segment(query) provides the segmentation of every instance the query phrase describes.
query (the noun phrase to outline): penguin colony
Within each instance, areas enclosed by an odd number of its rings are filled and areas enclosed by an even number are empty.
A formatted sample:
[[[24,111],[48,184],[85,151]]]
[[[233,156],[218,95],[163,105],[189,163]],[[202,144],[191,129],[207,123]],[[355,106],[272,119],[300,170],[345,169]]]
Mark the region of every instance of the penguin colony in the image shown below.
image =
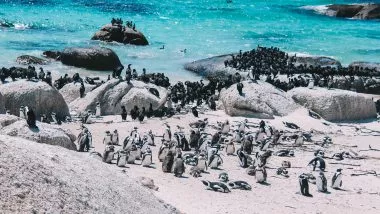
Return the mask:
[[[177,126],[176,131],[172,134],[172,127],[165,122],[162,135],[156,135],[151,131],[141,134],[136,126],[123,141],[119,141],[119,135],[117,131],[106,131],[103,141],[104,147],[102,158],[103,162],[110,164],[114,163],[119,167],[124,167],[128,164],[136,164],[148,168],[161,169],[163,173],[172,173],[176,177],[182,177],[186,171],[195,178],[202,177],[202,174],[210,170],[222,170],[218,177],[213,180],[199,180],[208,189],[216,192],[229,193],[234,189],[243,190],[252,190],[251,183],[269,185],[268,177],[279,176],[294,182],[297,178],[288,175],[292,168],[291,159],[296,157],[295,149],[304,145],[306,141],[311,141],[311,134],[302,132],[296,124],[284,122],[284,125],[290,129],[294,129],[298,131],[285,133],[276,129],[262,120],[259,124],[251,123],[246,119],[242,121],[236,121],[232,124],[227,120],[213,125],[209,124],[207,118],[190,124],[190,135],[188,140],[183,127]],[[346,151],[333,154],[332,157],[326,157],[324,152],[332,143],[332,138],[325,137],[319,142],[314,143],[321,148],[314,151],[314,158],[304,165],[312,172],[304,172],[298,176],[300,195],[311,197],[309,190],[311,184],[315,184],[319,193],[329,193],[329,187],[339,190],[342,186],[342,169],[338,169],[332,177],[330,186],[325,174],[327,166],[325,159],[343,160],[345,158],[354,158],[354,154]],[[230,180],[227,172],[223,171],[224,156],[230,156],[236,160],[236,164],[249,175],[254,176],[252,180]],[[87,128],[83,126],[83,130],[77,138],[82,151],[92,147],[92,138]],[[273,156],[284,157],[288,159],[282,161],[275,171],[268,171],[268,164]],[[152,154],[151,146],[158,146],[158,154]],[[159,162],[154,163],[152,156],[157,155]]]

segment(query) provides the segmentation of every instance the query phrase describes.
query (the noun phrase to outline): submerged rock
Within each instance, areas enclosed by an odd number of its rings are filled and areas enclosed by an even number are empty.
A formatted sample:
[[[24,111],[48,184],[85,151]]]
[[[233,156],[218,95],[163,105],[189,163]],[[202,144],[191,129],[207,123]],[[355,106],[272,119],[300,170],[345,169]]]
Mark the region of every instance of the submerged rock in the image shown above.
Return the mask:
[[[112,50],[108,48],[100,47],[92,47],[88,48],[65,48],[62,52],[58,51],[45,51],[44,56],[55,59],[60,61],[66,65],[84,68],[92,70],[112,70],[121,67],[122,65],[116,53]]]
[[[248,81],[244,81],[243,95],[241,96],[238,92],[236,88],[236,83],[227,89],[223,89],[220,94],[220,99],[223,104],[226,113],[231,116],[239,116],[260,118],[265,119],[270,119],[275,117],[273,116],[284,116],[296,110],[299,106],[284,92],[276,88],[270,84],[259,80],[256,84]]]
[[[144,46],[149,44],[146,38],[143,33],[137,30],[133,30],[132,28],[124,27],[120,25],[116,25],[108,24],[104,26],[103,26],[100,31],[96,32],[95,35],[90,39],[94,40],[98,40],[110,42],[114,42],[113,41],[125,44],[138,45]]]
[[[293,98],[295,102],[308,108],[317,113],[326,120],[331,121],[342,121],[357,120],[372,119],[376,118],[376,109],[375,104],[371,99],[364,96],[360,94],[354,92],[336,89],[330,89],[316,87],[312,89],[301,87],[288,91],[288,94]]]

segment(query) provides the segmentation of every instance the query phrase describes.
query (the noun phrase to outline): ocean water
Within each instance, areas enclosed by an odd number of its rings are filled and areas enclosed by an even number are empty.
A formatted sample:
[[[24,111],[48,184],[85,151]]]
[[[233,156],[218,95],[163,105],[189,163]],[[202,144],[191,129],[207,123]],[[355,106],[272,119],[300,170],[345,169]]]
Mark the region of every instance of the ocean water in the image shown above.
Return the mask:
[[[45,50],[79,46],[106,46],[117,52],[123,64],[131,64],[139,71],[145,67],[148,72],[163,72],[175,79],[181,80],[195,78],[193,74],[182,69],[184,63],[221,54],[253,49],[258,45],[265,46],[276,46],[290,52],[299,52],[309,54],[331,56],[339,60],[344,64],[348,64],[353,61],[367,61],[380,62],[380,21],[366,21],[334,18],[320,15],[310,10],[306,10],[304,6],[315,6],[336,3],[359,3],[364,1],[339,0],[335,1],[319,0],[233,0],[233,4],[227,4],[225,0],[60,0],[0,0],[0,21],[5,20],[16,24],[15,28],[0,28],[0,67],[16,65],[15,60],[17,56],[24,54],[39,56]],[[112,17],[119,17],[125,20],[133,20],[136,24],[136,28],[142,31],[148,38],[150,45],[145,47],[139,47],[127,45],[111,44],[90,40],[93,34],[103,25],[109,23]],[[63,66],[58,63],[54,63],[47,68],[62,74],[76,72],[105,76],[108,72],[95,72]],[[181,53],[181,49],[187,49],[187,53]],[[166,45],[164,50],[159,49],[162,45]],[[370,1],[380,3],[380,0]]]

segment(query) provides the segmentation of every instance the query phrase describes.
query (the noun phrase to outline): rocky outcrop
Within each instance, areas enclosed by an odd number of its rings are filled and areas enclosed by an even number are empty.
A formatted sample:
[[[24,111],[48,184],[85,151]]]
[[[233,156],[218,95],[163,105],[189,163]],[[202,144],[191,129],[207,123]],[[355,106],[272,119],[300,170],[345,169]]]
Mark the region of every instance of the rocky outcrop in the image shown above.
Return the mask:
[[[223,104],[223,107],[226,113],[231,116],[239,116],[260,118],[265,119],[270,119],[275,117],[273,116],[284,116],[296,110],[299,106],[284,92],[265,82],[261,81],[255,83],[244,81],[243,96],[239,95],[235,84],[227,89],[223,89],[220,94],[220,99]]]
[[[322,10],[321,11],[321,7],[315,6],[317,7],[306,7],[306,8],[315,10],[316,12],[329,16],[344,18],[363,19],[365,20],[370,19],[380,19],[380,4],[375,4],[369,3],[367,4],[338,4],[326,5],[324,9]]]
[[[112,50],[108,48],[100,47],[91,47],[89,48],[65,48],[62,52],[58,51],[46,51],[43,53],[45,57],[55,59],[60,61],[66,65],[84,68],[92,70],[112,70],[121,67],[122,65],[116,53]]]
[[[287,92],[293,98],[295,102],[308,108],[317,113],[321,116],[326,120],[331,121],[341,121],[360,120],[367,119],[376,118],[376,110],[375,105],[372,99],[366,97],[360,94],[354,92],[335,89],[327,90],[329,89],[316,87],[313,89],[311,89],[300,87]]]
[[[199,60],[189,63],[185,64],[184,67],[186,70],[191,71],[199,75],[209,78],[217,77],[218,78],[225,78],[229,75],[232,75],[238,72],[243,76],[245,76],[249,73],[239,71],[231,67],[226,67],[224,63],[225,60],[231,60],[231,54],[227,54]],[[337,67],[341,67],[341,63],[333,58],[321,56],[312,56],[308,55],[296,54],[296,65],[304,64],[304,65],[316,67],[317,66],[325,67],[326,66]],[[292,52],[290,55],[294,55]]]
[[[98,40],[110,42],[117,42],[127,44],[144,46],[149,44],[146,38],[143,33],[137,30],[133,30],[132,28],[124,27],[120,25],[116,25],[108,24],[104,26],[103,26],[100,31],[96,32],[94,36],[90,39],[94,40]]]
[[[5,101],[3,96],[0,91],[0,114],[4,114],[5,112]]]
[[[19,137],[30,140],[40,143],[59,146],[66,148],[70,150],[77,150],[76,146],[74,142],[76,138],[70,131],[63,129],[58,126],[37,122],[37,128],[31,128],[27,125],[26,120],[18,120],[0,129],[0,134],[5,135],[13,136],[15,137]]]
[[[0,114],[0,129],[1,129],[14,123],[22,119],[18,117],[13,115]]]
[[[349,67],[359,68],[362,69],[366,69],[366,68],[370,69],[374,69],[378,72],[380,72],[380,63],[368,62],[364,62],[356,61],[358,62],[353,62],[349,64]]]
[[[49,62],[48,61],[34,56],[27,55],[23,55],[18,57],[17,56],[16,62],[23,65],[45,65]]]
[[[341,63],[337,60],[330,57],[320,56],[306,56],[302,55],[300,56],[296,56],[296,65],[304,65],[316,67],[328,67],[326,66],[335,67],[341,67]]]
[[[62,94],[62,95],[64,99],[68,104],[80,97],[80,90],[81,84],[78,82],[74,83],[71,83],[67,84],[58,91]],[[97,86],[93,85],[92,85],[84,83],[85,89],[85,94],[90,92],[90,91]]]
[[[136,104],[139,108],[143,107],[148,108],[150,103],[152,103],[154,109],[158,108],[158,107],[163,105],[166,101],[167,93],[166,89],[157,86],[152,84],[146,84],[142,82],[138,81],[131,81],[131,84],[127,84],[127,82],[116,79],[111,79],[113,80],[108,81],[92,91],[86,94],[85,98],[79,98],[75,100],[69,104],[71,110],[78,112],[83,112],[89,110],[94,111],[96,107],[96,103],[100,102],[102,115],[109,115],[120,114],[122,104],[126,107],[128,111]],[[160,97],[155,96],[149,92],[149,88],[154,88],[160,93]]]
[[[234,74],[238,71],[237,70],[231,67],[225,67],[224,62],[226,60],[231,60],[231,54],[227,54],[229,55],[223,55],[199,60],[189,63],[185,64],[184,67],[186,70],[191,71],[201,76],[203,76],[207,78],[224,78],[228,76],[230,74]]]
[[[57,118],[63,119],[67,116],[70,116],[68,107],[65,101],[60,93],[54,88],[50,86],[46,83],[41,81],[36,81],[19,80],[17,81],[8,83],[0,85],[0,90],[4,98],[5,108],[10,111],[11,114],[15,115],[19,115],[20,106],[27,106],[32,109],[38,118],[43,114],[49,115],[53,112],[56,113]]]
[[[152,191],[139,185],[126,174],[111,165],[100,163],[97,159],[89,158],[87,154],[66,150],[58,147],[41,144],[15,137],[0,135],[0,184],[0,195],[1,213],[109,213],[142,214],[146,213],[155,214],[179,213],[176,209],[163,203],[153,195]]]

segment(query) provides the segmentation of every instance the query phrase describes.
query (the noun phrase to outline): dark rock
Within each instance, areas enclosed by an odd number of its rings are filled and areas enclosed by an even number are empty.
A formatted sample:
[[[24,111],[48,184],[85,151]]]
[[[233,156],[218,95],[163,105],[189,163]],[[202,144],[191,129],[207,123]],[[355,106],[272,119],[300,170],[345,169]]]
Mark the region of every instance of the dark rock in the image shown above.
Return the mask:
[[[139,45],[149,45],[149,44],[145,36],[140,31],[134,30],[131,28],[125,28],[120,25],[116,25],[108,24],[104,26],[103,26],[100,31],[96,32],[94,36],[93,35],[92,40],[98,40],[110,42],[114,42],[113,41],[126,44]]]
[[[61,61],[63,64],[78,67],[86,68],[92,70],[112,70],[122,65],[116,53],[109,48],[97,47],[92,47],[90,48],[67,48],[61,52],[57,51],[47,51],[43,53],[47,57],[56,59]]]
[[[28,55],[23,55],[18,57],[17,56],[16,62],[20,64],[27,65],[37,64],[38,65],[45,65],[49,62],[45,60],[40,58]]]
[[[367,62],[363,62],[358,61],[350,63],[349,67],[354,67],[361,68],[366,69],[364,68],[372,69],[376,69],[377,72],[380,72],[380,63]]]
[[[380,4],[335,4],[331,5],[328,5],[327,7],[329,11],[326,12],[326,15],[332,15],[338,17],[345,18],[366,19],[380,19]],[[330,12],[333,11],[332,13]]]

